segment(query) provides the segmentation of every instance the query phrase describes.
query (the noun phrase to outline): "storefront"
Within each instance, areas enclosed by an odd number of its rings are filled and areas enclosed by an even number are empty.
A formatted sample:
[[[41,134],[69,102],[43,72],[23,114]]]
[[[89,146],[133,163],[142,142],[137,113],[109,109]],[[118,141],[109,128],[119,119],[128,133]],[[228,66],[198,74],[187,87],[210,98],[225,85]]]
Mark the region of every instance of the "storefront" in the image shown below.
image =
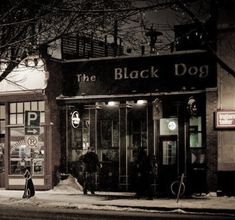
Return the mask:
[[[45,69],[45,65],[42,59],[37,56],[29,56],[0,83],[0,186],[9,189],[23,189],[25,184],[25,180],[23,176],[24,168],[27,167],[31,172],[36,189],[51,189],[53,184],[53,168],[57,162],[51,159],[53,154],[57,153],[56,149],[53,149],[52,139],[55,133],[54,123],[56,126],[56,120],[51,116],[51,112],[55,107],[51,98],[47,96],[46,87],[49,91],[51,86],[47,87],[48,74]],[[27,60],[27,66],[25,64]],[[56,145],[58,143],[54,141]],[[37,61],[35,65],[35,60]]]
[[[162,56],[134,57],[102,59],[61,61],[58,63],[62,77],[62,94],[56,98],[60,110],[61,158],[61,169],[66,172],[70,172],[77,176],[78,180],[82,182],[82,172],[79,160],[80,155],[84,153],[89,146],[94,146],[102,164],[102,167],[97,176],[97,187],[101,190],[124,190],[133,191],[135,186],[135,175],[133,167],[138,146],[144,148],[147,153],[158,167],[158,174],[152,178],[152,185],[155,192],[166,194],[170,193],[170,184],[183,173],[186,175],[187,188],[189,192],[203,192],[207,191],[209,179],[214,175],[214,167],[210,167],[211,160],[216,161],[216,154],[211,155],[215,148],[207,138],[207,134],[212,132],[211,138],[215,139],[213,131],[213,113],[211,109],[216,109],[216,101],[210,97],[216,97],[217,77],[215,64],[210,55],[202,51],[187,53],[180,53]]]

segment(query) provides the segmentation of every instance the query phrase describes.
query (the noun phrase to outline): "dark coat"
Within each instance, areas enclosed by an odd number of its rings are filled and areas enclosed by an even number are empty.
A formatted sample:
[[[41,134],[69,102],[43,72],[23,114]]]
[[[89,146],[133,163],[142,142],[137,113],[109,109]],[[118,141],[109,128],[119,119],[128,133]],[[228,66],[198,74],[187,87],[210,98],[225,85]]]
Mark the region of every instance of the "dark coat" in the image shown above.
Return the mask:
[[[97,172],[97,168],[101,166],[100,165],[97,154],[93,152],[87,152],[82,158],[82,160],[85,165],[85,171],[88,172]]]

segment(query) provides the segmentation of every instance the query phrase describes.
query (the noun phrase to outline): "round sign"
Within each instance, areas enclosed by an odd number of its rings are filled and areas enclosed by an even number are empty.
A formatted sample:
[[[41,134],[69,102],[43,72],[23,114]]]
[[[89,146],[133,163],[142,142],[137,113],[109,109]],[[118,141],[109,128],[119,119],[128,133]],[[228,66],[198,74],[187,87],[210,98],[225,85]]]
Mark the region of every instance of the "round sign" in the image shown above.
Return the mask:
[[[172,121],[168,123],[168,128],[173,131],[174,130],[176,129],[176,123],[173,121]]]
[[[78,127],[80,123],[80,119],[78,111],[74,111],[71,116],[71,123],[74,128],[77,128]]]
[[[28,147],[36,147],[38,143],[38,138],[35,136],[27,136],[26,139],[26,143]]]

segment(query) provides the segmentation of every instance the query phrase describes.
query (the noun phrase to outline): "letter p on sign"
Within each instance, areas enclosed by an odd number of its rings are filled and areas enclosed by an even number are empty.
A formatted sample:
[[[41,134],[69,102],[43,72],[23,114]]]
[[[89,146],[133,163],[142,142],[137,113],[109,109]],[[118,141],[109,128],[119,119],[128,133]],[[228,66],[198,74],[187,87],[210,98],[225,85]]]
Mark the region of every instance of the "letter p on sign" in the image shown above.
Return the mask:
[[[28,127],[39,127],[40,125],[40,111],[26,111],[25,114],[25,126]]]

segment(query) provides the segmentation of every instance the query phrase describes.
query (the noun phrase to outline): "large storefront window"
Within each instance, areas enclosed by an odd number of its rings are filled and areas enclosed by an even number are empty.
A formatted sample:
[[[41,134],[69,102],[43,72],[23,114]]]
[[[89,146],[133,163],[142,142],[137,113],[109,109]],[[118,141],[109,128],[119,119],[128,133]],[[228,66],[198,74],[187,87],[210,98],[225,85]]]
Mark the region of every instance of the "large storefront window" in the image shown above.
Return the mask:
[[[147,122],[148,110],[148,106],[147,101],[143,100],[143,102],[141,99],[141,102],[128,102],[127,124],[127,157],[127,162],[128,168],[127,172],[128,180],[127,178],[128,183],[128,187],[133,190],[136,186],[136,177],[135,162],[137,158],[138,150],[138,148],[143,148],[146,152],[147,154],[148,148],[148,126]]]
[[[23,167],[29,167],[33,175],[44,175],[44,154],[45,150],[44,141],[44,127],[40,125],[40,131],[39,135],[25,136],[24,118],[25,116],[24,111],[40,111],[40,124],[45,122],[45,103],[42,101],[37,101],[33,102],[10,103],[10,126],[9,130],[10,144],[10,175],[19,175],[23,173]],[[37,143],[33,146],[28,145],[26,140],[29,140],[26,138],[33,138]]]
[[[98,109],[97,118],[97,147],[100,157],[101,161],[107,161],[109,160],[114,161],[118,161],[119,157],[119,107],[117,106],[103,106],[103,108],[99,110]]]
[[[102,167],[99,173],[99,187],[104,190],[115,190],[118,188],[118,184],[119,168],[118,170],[119,162],[119,102],[115,103],[101,105],[103,106],[97,110],[97,152],[100,160],[102,164]]]
[[[83,152],[87,150],[90,145],[90,131],[89,133],[90,125],[90,121],[88,117],[88,111],[83,114],[83,117],[82,117],[78,127],[77,128],[73,128],[73,127],[69,125],[71,128],[71,142],[69,145],[69,152],[71,152],[71,156],[69,153],[69,161],[73,162],[79,160],[79,158],[83,153]]]
[[[144,103],[134,103],[130,109],[128,111],[127,121],[128,125],[127,130],[128,128],[127,134],[128,132],[128,143],[129,161],[133,162],[135,158],[135,153],[139,147],[144,148],[147,152],[147,103],[143,102]]]

